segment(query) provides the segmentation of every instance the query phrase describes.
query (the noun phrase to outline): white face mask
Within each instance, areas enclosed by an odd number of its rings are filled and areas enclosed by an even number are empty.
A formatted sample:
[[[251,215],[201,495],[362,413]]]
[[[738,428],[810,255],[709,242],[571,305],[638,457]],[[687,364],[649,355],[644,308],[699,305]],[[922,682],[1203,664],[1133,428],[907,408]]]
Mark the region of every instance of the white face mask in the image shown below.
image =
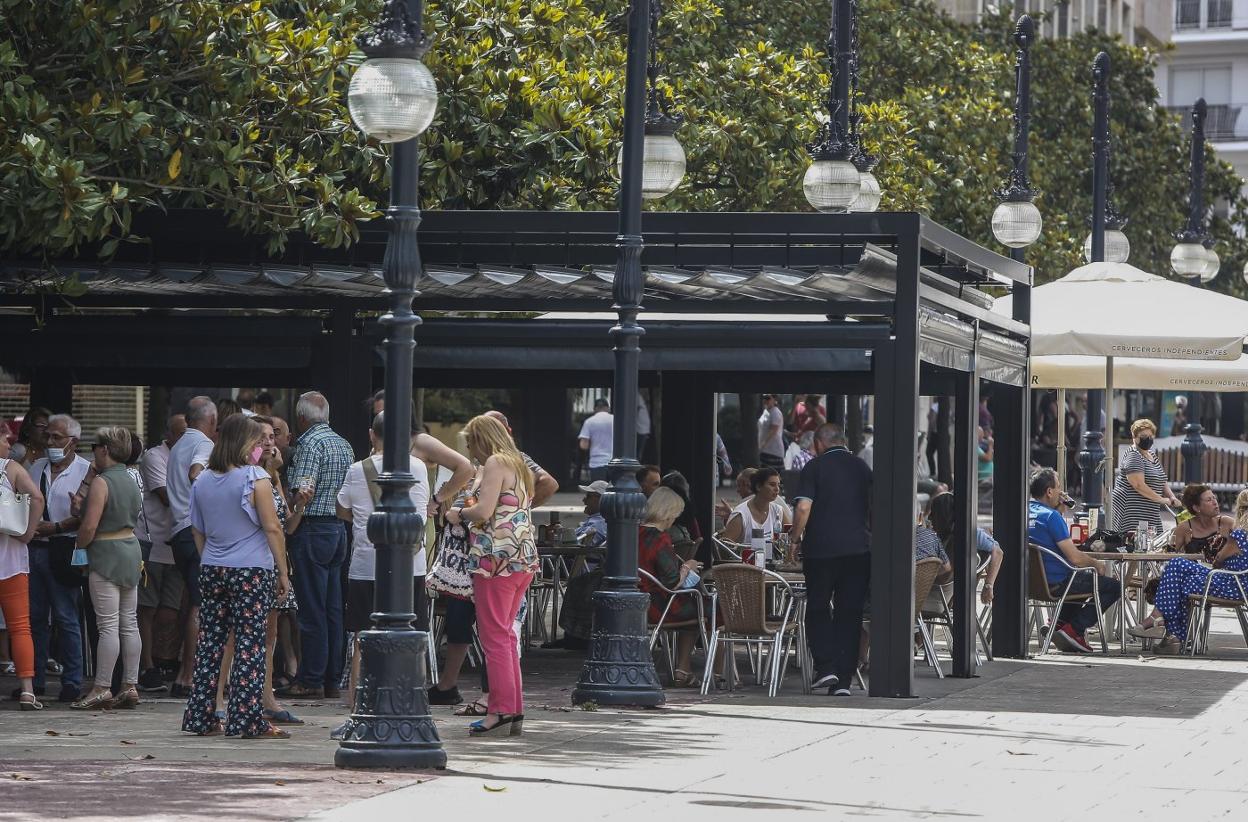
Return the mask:
[[[47,456],[51,464],[58,464],[65,458],[66,454],[64,448],[48,447],[47,450]]]

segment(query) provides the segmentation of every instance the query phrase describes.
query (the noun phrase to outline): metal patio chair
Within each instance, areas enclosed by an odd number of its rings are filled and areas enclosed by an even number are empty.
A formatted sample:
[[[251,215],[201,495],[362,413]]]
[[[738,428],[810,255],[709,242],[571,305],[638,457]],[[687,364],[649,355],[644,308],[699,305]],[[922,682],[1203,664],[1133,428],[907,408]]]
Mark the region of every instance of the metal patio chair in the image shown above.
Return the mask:
[[[1029,587],[1028,598],[1032,606],[1032,621],[1028,631],[1028,643],[1030,639],[1032,624],[1041,633],[1045,634],[1040,651],[1041,657],[1047,652],[1057,627],[1058,616],[1065,603],[1086,602],[1090,597],[1095,603],[1102,653],[1108,653],[1104,614],[1100,601],[1096,569],[1092,567],[1077,567],[1071,564],[1059,553],[1029,541],[1028,546],[1029,575]],[[1059,596],[1054,596],[1048,581],[1043,559],[1044,555],[1052,556],[1072,572]],[[1093,583],[1091,594],[1071,594],[1070,590],[1075,578],[1081,574],[1091,574]],[[1052,608],[1048,632],[1041,631],[1040,610]]]
[[[798,633],[798,623],[792,619],[794,611],[794,596],[791,585],[779,574],[742,563],[727,563],[716,566],[708,572],[709,582],[713,585],[712,614],[716,614],[707,646],[707,653],[701,693],[707,694],[713,678],[714,664],[720,644],[728,645],[725,668],[728,688],[732,688],[735,677],[735,645],[739,643],[758,648],[760,652],[756,675],[757,684],[768,683],[768,695],[774,698],[779,688],[783,659],[792,648]],[[769,619],[767,612],[767,584],[774,584],[780,587],[779,619]],[[761,652],[765,648],[769,651],[766,675]]]
[[[1186,650],[1189,656],[1208,653],[1208,635],[1210,627],[1212,608],[1225,608],[1234,610],[1247,646],[1248,644],[1248,596],[1244,581],[1248,574],[1248,570],[1234,571],[1215,568],[1208,577],[1202,594],[1190,594],[1188,598],[1189,613]],[[1240,599],[1222,598],[1209,594],[1215,576],[1233,577],[1240,594]]]
[[[666,594],[668,599],[658,621],[650,625],[651,633],[649,647],[652,653],[657,644],[662,649],[668,668],[669,678],[675,680],[675,634],[682,629],[696,627],[703,644],[707,645],[703,599],[705,592],[698,586],[676,590],[666,587],[655,577],[645,570],[638,568],[639,576]],[[667,621],[674,603],[681,597],[691,598],[697,607],[697,618],[693,620]]]

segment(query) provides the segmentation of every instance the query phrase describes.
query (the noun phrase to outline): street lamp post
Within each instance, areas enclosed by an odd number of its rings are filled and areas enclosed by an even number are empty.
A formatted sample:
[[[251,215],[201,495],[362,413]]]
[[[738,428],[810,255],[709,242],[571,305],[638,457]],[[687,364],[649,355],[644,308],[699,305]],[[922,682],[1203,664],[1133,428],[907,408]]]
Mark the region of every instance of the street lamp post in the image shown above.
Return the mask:
[[[626,73],[625,110],[619,201],[618,257],[613,282],[613,299],[619,322],[609,331],[614,341],[613,457],[607,468],[610,486],[600,502],[608,533],[604,587],[593,594],[594,617],[590,645],[572,700],[576,704],[658,706],[666,701],[655,670],[647,636],[648,595],[637,590],[638,532],[646,501],[635,476],[639,464],[636,458],[639,342],[644,331],[638,322],[643,284],[641,259],[644,243],[641,230],[647,70],[650,0],[630,0]]]
[[[427,129],[436,111],[436,85],[420,59],[429,46],[421,28],[422,0],[388,0],[375,26],[356,41],[368,59],[355,72],[347,95],[352,118],[361,130],[384,143],[394,143],[391,165],[391,202],[386,214],[389,231],[382,273],[390,295],[390,311],[378,321],[386,331],[385,386],[387,401],[380,500],[367,524],[367,533],[376,550],[376,576],[373,627],[359,634],[361,662],[353,712],[347,722],[334,759],[337,767],[405,769],[444,768],[447,758],[430,714],[425,667],[428,633],[413,629],[413,554],[421,540],[425,513],[411,505],[410,490],[416,481],[410,471],[411,403],[414,330],[421,320],[411,310],[421,267],[416,233],[421,219],[418,204],[419,162],[417,137]]]
[[[1093,151],[1093,207],[1091,232],[1088,245],[1090,251],[1089,262],[1105,261],[1109,146],[1109,89],[1110,59],[1108,53],[1100,52],[1095,59],[1093,70],[1094,87],[1093,94],[1094,116]],[[1081,468],[1084,501],[1089,507],[1102,505],[1102,485],[1105,455],[1101,425],[1103,390],[1088,390],[1085,447],[1077,457]]]
[[[1178,241],[1171,254],[1171,264],[1176,273],[1188,279],[1193,286],[1201,288],[1208,270],[1212,269],[1211,281],[1216,275],[1219,261],[1216,252],[1206,245],[1210,240],[1205,228],[1205,207],[1203,193],[1205,162],[1205,122],[1207,114],[1206,101],[1202,98],[1197,100],[1192,109],[1193,130],[1191,148],[1191,164],[1188,217],[1184,229],[1175,235]],[[1202,482],[1203,455],[1207,448],[1202,436],[1200,394],[1195,390],[1189,397],[1188,411],[1190,416],[1185,439],[1181,446],[1184,481],[1189,484]]]
[[[1036,192],[1031,186],[1028,174],[1029,133],[1031,110],[1031,72],[1030,49],[1034,39],[1034,21],[1029,15],[1023,15],[1017,20],[1014,37],[1017,46],[1016,67],[1016,89],[1014,113],[1014,145],[1012,155],[1012,168],[1006,187],[996,192],[1000,201],[992,217],[992,231],[997,241],[1011,248],[1011,258],[1024,263],[1025,249],[1039,238],[1043,226],[1042,216],[1034,202]]]
[[[859,152],[850,128],[852,42],[854,11],[854,0],[835,0],[827,46],[831,79],[826,103],[829,120],[821,125],[814,142],[807,146],[813,161],[808,168],[803,181],[804,193],[809,203],[820,212],[846,213],[862,194],[862,174],[853,161]]]

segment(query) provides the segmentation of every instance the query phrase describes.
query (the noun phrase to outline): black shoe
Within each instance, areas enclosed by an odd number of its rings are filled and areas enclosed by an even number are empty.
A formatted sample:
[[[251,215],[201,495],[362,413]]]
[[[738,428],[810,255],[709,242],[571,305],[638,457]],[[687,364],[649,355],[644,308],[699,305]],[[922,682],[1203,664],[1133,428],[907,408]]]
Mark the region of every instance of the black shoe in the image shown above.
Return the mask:
[[[841,687],[837,687],[831,691],[831,695],[838,696],[850,696],[851,692],[849,688]]]
[[[839,678],[833,673],[817,673],[811,687],[814,688],[823,688],[825,687],[830,689],[836,687],[839,682]]]
[[[137,683],[137,690],[146,693],[161,691],[166,689],[166,685],[158,668],[150,668],[141,674]]]
[[[185,698],[189,697],[191,689],[190,686],[174,683],[169,685],[169,696],[172,698]]]
[[[450,689],[442,690],[435,685],[428,688],[428,700],[430,705],[445,705],[450,706],[462,704],[464,701],[457,687],[453,685]]]
[[[46,691],[46,686],[34,686],[33,691],[36,696],[41,697],[45,695]],[[11,692],[11,698],[14,700],[20,700],[21,694],[24,692],[20,686]]]
[[[70,703],[78,701],[82,695],[78,687],[68,684],[62,686],[61,690],[57,698],[58,702],[66,703]]]

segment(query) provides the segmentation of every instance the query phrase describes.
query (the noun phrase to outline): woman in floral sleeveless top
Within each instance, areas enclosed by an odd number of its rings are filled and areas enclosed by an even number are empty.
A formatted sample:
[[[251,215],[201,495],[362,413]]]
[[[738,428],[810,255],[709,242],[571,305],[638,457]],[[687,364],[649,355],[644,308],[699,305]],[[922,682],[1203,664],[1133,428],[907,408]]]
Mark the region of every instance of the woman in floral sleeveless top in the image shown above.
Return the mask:
[[[523,696],[515,621],[539,562],[531,516],[534,478],[505,427],[493,417],[477,416],[464,428],[469,455],[482,466],[482,476],[475,505],[451,508],[447,514],[447,522],[469,524],[469,569],[472,576],[479,638],[484,651],[491,682],[487,716],[470,725],[470,735],[478,736],[490,733],[520,735],[523,727]]]

